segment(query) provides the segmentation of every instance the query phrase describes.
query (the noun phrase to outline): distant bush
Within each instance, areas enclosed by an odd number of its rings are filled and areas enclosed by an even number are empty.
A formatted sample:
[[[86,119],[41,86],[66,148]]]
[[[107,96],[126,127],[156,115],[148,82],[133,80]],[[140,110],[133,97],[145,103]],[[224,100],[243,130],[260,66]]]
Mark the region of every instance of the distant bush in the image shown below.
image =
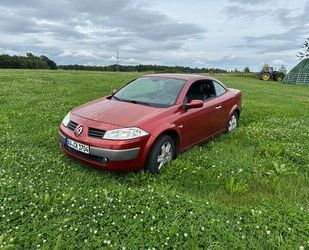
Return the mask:
[[[24,69],[57,69],[57,67],[56,63],[47,57],[43,55],[39,56],[36,56],[31,53],[27,53],[27,55],[25,56],[19,56],[13,55],[15,56],[6,55],[4,54],[0,55],[0,68],[5,68]]]
[[[244,69],[244,73],[250,73],[251,72],[249,68],[250,67],[245,67]]]

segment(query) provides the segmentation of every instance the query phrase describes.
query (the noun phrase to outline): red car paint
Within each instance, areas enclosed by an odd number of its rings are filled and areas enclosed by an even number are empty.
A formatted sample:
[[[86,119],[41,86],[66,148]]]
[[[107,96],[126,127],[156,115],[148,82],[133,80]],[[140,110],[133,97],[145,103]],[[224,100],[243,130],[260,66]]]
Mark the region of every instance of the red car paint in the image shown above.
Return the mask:
[[[206,76],[197,75],[175,74],[153,74],[146,77],[160,77],[186,80],[186,82],[175,104],[167,108],[162,108],[152,107],[131,103],[114,100],[110,100],[110,96],[104,97],[88,103],[74,109],[71,113],[71,120],[78,124],[83,126],[84,132],[77,136],[76,130],[78,127],[73,132],[62,124],[59,126],[59,134],[66,138],[94,147],[106,149],[119,150],[135,148],[139,147],[140,149],[136,158],[132,160],[110,161],[106,163],[91,159],[80,153],[68,149],[62,141],[60,144],[61,148],[67,153],[73,157],[93,166],[114,171],[133,171],[143,169],[149,153],[153,144],[160,135],[167,133],[177,136],[177,153],[180,153],[189,148],[207,140],[225,131],[230,117],[235,111],[240,113],[241,107],[241,93],[239,90],[226,88],[226,93],[210,100],[204,102],[203,107],[186,110],[183,109],[183,105],[184,99],[188,90],[193,83],[200,80],[210,80],[215,81],[224,86],[221,82],[214,78]],[[134,139],[126,140],[111,140],[89,137],[87,131],[89,127],[104,130],[109,130],[128,127],[138,127],[149,133],[149,135]]]

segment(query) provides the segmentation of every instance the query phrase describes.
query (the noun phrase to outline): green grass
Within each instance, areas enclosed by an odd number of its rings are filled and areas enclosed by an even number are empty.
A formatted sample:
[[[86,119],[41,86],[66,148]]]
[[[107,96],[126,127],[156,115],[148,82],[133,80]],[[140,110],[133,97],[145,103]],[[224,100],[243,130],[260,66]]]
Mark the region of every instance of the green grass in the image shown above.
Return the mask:
[[[252,248],[263,249],[267,248],[296,249],[309,248],[309,88],[262,82],[252,77],[243,77],[220,74],[216,76],[228,86],[242,89],[244,107],[239,128],[235,133],[220,136],[212,141],[194,148],[186,152],[164,169],[160,175],[153,175],[142,172],[122,174],[93,169],[66,156],[59,149],[56,139],[58,125],[69,110],[76,106],[107,94],[113,89],[141,74],[137,73],[117,73],[54,71],[0,70],[0,246],[9,249],[43,248],[47,249],[82,248],[86,249],[102,247],[121,249],[151,248],[204,249]]]

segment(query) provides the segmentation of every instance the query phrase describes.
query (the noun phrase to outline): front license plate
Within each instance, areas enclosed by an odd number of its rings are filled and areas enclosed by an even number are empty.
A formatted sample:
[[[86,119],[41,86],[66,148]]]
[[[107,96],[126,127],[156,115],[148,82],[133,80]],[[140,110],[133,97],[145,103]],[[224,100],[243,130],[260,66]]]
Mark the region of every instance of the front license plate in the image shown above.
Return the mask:
[[[67,146],[76,150],[82,152],[86,154],[89,154],[89,146],[87,145],[82,144],[67,138],[66,137],[65,143]]]

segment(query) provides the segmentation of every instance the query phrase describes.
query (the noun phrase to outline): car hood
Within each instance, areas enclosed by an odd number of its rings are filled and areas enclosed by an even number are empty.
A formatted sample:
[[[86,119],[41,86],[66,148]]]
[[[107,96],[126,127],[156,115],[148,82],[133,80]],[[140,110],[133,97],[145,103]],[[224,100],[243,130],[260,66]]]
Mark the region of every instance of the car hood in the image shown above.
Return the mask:
[[[108,124],[111,124],[123,127],[137,126],[143,121],[149,119],[162,112],[162,108],[151,107],[142,105],[119,101],[106,99],[107,98],[101,98],[78,107],[73,110],[73,114],[88,119]]]

